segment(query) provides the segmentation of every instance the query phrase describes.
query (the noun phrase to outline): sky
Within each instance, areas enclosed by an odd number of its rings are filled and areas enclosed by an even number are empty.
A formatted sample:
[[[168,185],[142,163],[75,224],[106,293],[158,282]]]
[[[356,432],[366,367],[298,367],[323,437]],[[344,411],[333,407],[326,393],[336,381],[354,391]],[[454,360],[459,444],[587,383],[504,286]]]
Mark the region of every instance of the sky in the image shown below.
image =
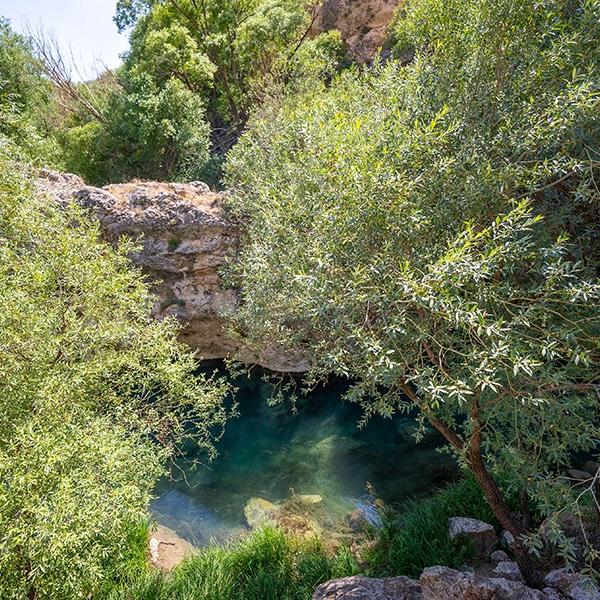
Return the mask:
[[[120,64],[119,54],[126,50],[128,46],[127,35],[120,35],[112,19],[115,11],[116,0],[0,0],[0,16],[9,18],[14,29],[22,33],[26,31],[28,24],[34,29],[40,26],[54,35],[66,55],[72,52],[76,62],[82,66],[80,74],[73,72],[73,79],[85,79],[93,77],[99,70],[98,65],[102,64],[112,68]]]

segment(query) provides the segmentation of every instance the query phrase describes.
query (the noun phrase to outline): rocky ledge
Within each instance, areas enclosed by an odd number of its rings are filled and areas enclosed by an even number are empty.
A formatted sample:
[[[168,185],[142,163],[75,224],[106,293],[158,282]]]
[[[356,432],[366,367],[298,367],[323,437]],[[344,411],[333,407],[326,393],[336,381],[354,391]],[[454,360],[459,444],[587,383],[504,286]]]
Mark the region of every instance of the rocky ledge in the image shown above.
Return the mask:
[[[51,197],[61,204],[76,202],[96,216],[106,239],[114,244],[124,236],[138,241],[138,250],[131,255],[132,261],[148,275],[157,299],[152,311],[155,317],[174,316],[183,324],[181,339],[204,359],[233,358],[280,372],[301,372],[307,370],[308,364],[299,357],[274,346],[252,353],[241,348],[240,340],[230,335],[224,315],[235,310],[238,301],[235,291],[223,286],[220,271],[229,259],[235,256],[238,247],[239,233],[233,223],[224,215],[224,194],[214,193],[202,181],[188,184],[144,182],[111,185],[101,188],[87,186],[79,176],[44,170],[38,175],[37,186],[39,193]]]
[[[425,568],[418,581],[403,577],[380,579],[374,579],[358,576],[330,581],[318,587],[313,596],[313,600],[600,600],[600,594],[590,581],[578,574],[570,573],[564,569],[553,571],[545,578],[546,587],[542,590],[531,589],[520,582],[500,577],[485,577],[440,566]]]

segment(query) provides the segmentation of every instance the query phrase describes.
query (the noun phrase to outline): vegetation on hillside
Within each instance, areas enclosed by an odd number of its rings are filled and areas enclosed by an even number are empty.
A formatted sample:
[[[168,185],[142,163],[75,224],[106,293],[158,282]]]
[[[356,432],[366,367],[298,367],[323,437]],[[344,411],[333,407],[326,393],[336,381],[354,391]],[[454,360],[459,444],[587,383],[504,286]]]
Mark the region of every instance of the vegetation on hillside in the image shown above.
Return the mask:
[[[223,383],[195,375],[195,358],[176,341],[176,326],[170,321],[157,322],[150,318],[151,297],[141,274],[134,270],[127,259],[131,244],[112,249],[100,239],[98,227],[78,209],[63,207],[37,196],[25,178],[31,177],[3,141],[0,150],[0,327],[0,597],[8,599],[89,597],[126,557],[131,530],[147,516],[147,505],[155,482],[184,436],[211,450],[211,429],[223,425],[225,414],[221,402],[226,389]]]
[[[402,55],[410,45],[415,55],[410,66],[396,64],[343,74],[331,85],[289,98],[265,117],[259,116],[228,157],[228,183],[236,192],[231,204],[247,230],[239,261],[232,266],[232,281],[241,288],[243,306],[236,317],[253,340],[276,339],[314,356],[313,381],[335,372],[358,381],[347,397],[363,406],[365,417],[419,409],[423,426],[431,425],[443,435],[460,462],[474,474],[501,525],[515,535],[518,564],[529,583],[540,584],[540,574],[526,548],[541,551],[537,526],[511,511],[506,498],[515,489],[522,495],[524,515],[538,505],[549,522],[574,499],[570,485],[560,472],[572,453],[598,449],[598,373],[600,362],[600,291],[595,272],[598,266],[600,109],[599,83],[600,5],[597,1],[537,3],[489,0],[448,4],[437,0],[412,0],[399,14],[394,33]],[[573,560],[569,540],[562,539],[561,553]]]
[[[355,382],[346,398],[362,406],[364,417],[419,411],[418,441],[429,427],[437,430],[469,477],[430,500],[411,502],[385,521],[359,568],[368,575],[415,575],[430,562],[458,566],[469,550],[447,540],[447,517],[462,513],[495,521],[514,535],[516,557],[528,584],[541,585],[541,559],[549,553],[598,575],[600,551],[590,538],[582,554],[560,530],[565,511],[584,521],[600,520],[599,475],[575,489],[564,472],[575,454],[596,455],[600,449],[600,0],[405,0],[390,27],[389,55],[363,67],[349,64],[339,32],[309,36],[315,6],[298,0],[117,0],[115,22],[130,35],[131,47],[119,69],[76,84],[55,45],[41,34],[27,39],[0,20],[0,445],[0,597],[10,599],[133,598],[309,599],[314,587],[326,579],[358,572],[357,560],[345,547],[331,555],[318,540],[299,540],[269,528],[227,547],[204,550],[167,577],[147,570],[147,508],[155,482],[181,444],[191,439],[208,453],[228,414],[222,405],[226,383],[195,374],[195,357],[179,345],[175,323],[150,319],[152,299],[143,276],[130,265],[131,242],[110,248],[84,210],[46,198],[34,186],[37,166],[52,166],[76,172],[95,185],[138,178],[221,181],[223,163],[231,215],[244,231],[240,254],[227,271],[243,302],[231,322],[250,347],[279,342],[312,357],[307,388],[335,373]]]

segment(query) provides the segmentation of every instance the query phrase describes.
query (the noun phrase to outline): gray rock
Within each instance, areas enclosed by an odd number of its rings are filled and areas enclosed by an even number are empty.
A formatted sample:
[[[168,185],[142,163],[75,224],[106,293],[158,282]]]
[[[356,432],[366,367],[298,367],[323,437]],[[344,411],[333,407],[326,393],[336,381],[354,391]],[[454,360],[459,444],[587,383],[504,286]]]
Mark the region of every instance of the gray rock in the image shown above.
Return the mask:
[[[445,567],[436,566],[424,570],[419,580],[424,600],[555,600],[555,596],[549,596],[545,592],[528,588],[522,583],[500,578],[481,579],[472,574],[464,573]]]
[[[490,560],[493,564],[497,564],[504,561],[509,561],[510,559],[508,555],[502,550],[495,550],[490,556]]]
[[[406,577],[398,577],[383,579],[373,579],[360,576],[346,578],[330,581],[319,586],[313,594],[313,600],[422,600],[422,594],[418,583]]]
[[[582,468],[582,470],[587,472],[589,475],[593,476],[597,474],[600,469],[600,465],[598,462],[592,461],[590,460],[585,462]]]
[[[578,573],[574,573],[565,568],[551,571],[545,577],[544,582],[547,586],[558,590],[571,600],[600,600],[600,591],[591,579],[585,577]]]
[[[590,479],[590,475],[587,471],[575,469],[568,469],[567,474],[571,479],[574,479],[578,481],[585,481],[589,479]]]
[[[500,535],[499,542],[501,547],[509,550],[514,551],[515,545],[515,539],[512,533],[506,530],[503,530]]]
[[[516,562],[506,560],[498,563],[496,567],[494,568],[493,573],[498,576],[513,581],[523,581],[523,578],[519,568]]]
[[[449,536],[451,540],[465,538],[471,542],[476,556],[480,558],[486,558],[491,552],[498,541],[495,531],[492,525],[476,519],[464,517],[454,517],[449,520]]]

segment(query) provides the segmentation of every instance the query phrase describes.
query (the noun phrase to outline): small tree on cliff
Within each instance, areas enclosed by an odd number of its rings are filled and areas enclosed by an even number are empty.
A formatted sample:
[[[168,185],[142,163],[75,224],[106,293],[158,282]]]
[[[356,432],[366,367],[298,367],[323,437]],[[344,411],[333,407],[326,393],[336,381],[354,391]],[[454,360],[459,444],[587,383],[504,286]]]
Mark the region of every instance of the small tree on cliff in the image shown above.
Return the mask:
[[[244,300],[239,316],[251,341],[267,337],[302,349],[314,359],[313,380],[336,372],[358,381],[347,396],[362,406],[366,416],[415,410],[443,435],[461,463],[473,473],[500,523],[515,535],[517,560],[528,582],[539,585],[541,577],[525,546],[536,525],[512,510],[509,498],[520,494],[526,516],[531,503],[544,516],[555,515],[572,500],[570,487],[560,475],[572,452],[598,448],[599,286],[591,280],[597,257],[598,149],[598,97],[592,89],[599,65],[593,57],[599,41],[598,2],[536,3],[489,0],[456,4],[456,12],[436,0],[417,0],[405,6],[404,34],[420,49],[412,66],[402,68],[392,63],[369,74],[345,74],[330,89],[290,99],[266,118],[256,120],[228,162],[229,181],[237,191],[232,206],[248,227],[240,259],[231,272]],[[578,237],[571,247],[561,233],[566,229]],[[567,558],[571,551],[565,542],[561,548]]]

